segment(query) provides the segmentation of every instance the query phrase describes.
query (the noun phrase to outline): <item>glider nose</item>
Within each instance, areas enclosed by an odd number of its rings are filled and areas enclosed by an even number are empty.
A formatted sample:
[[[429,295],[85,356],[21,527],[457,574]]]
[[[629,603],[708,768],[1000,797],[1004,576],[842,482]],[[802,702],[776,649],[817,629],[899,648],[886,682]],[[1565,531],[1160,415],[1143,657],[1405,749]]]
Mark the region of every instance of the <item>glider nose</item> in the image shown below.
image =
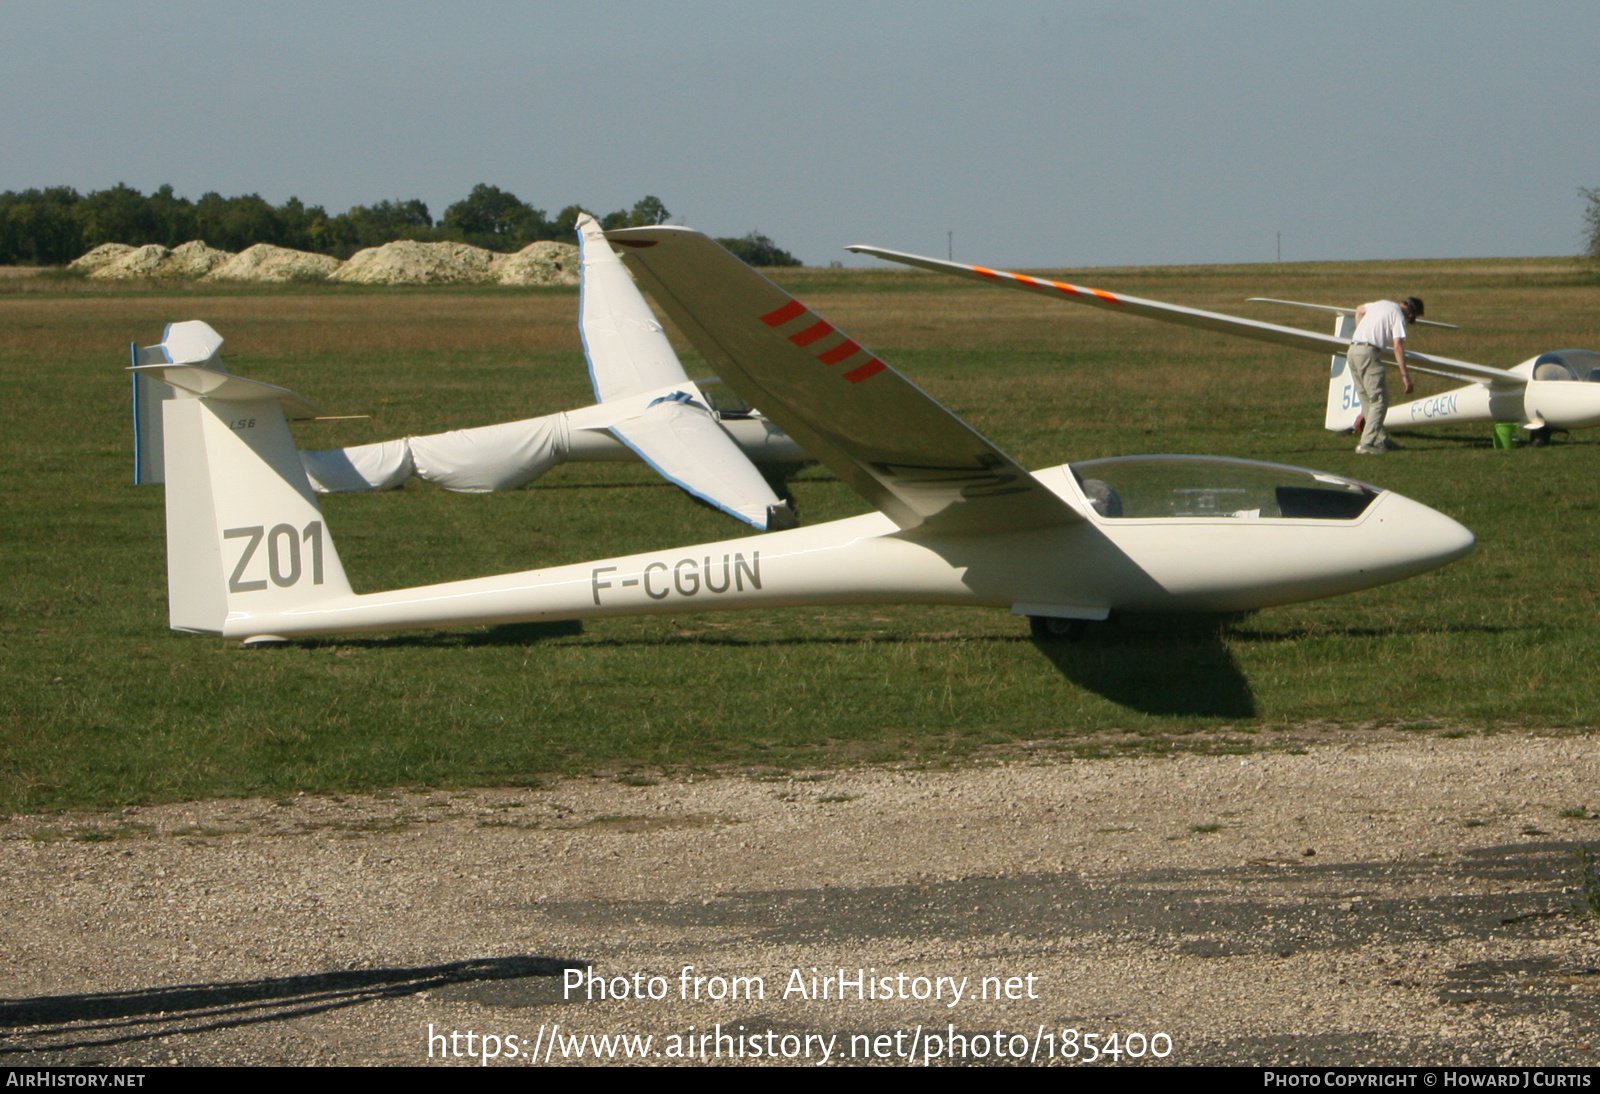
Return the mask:
[[[1384,531],[1390,557],[1388,566],[1396,571],[1396,576],[1409,576],[1441,567],[1468,554],[1475,546],[1475,534],[1455,520],[1427,506],[1401,495],[1390,493],[1383,498],[1379,510],[1374,514]]]

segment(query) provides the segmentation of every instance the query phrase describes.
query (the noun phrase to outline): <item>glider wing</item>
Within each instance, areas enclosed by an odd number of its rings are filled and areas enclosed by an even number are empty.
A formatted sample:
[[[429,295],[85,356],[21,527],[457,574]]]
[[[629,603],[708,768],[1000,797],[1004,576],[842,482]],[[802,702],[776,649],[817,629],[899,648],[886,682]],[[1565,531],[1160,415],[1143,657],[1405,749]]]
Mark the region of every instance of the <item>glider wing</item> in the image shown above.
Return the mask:
[[[796,517],[786,501],[779,499],[760,472],[723,429],[692,382],[680,389],[654,399],[636,416],[610,426],[611,432],[661,475],[691,495],[763,531],[797,526]]]
[[[1329,335],[1145,299],[1028,275],[956,263],[864,245],[854,245],[847,250],[903,264],[1033,292],[1095,307],[1322,353],[1344,354],[1350,341]],[[1522,386],[1527,377],[1502,369],[1406,350],[1407,364],[1423,371],[1466,381],[1502,386]]]
[[[723,379],[901,527],[959,534],[1018,531],[1079,521],[1083,516],[988,441],[852,339],[706,236],[683,227],[661,226],[607,232],[640,280]]]
[[[577,220],[581,257],[580,332],[596,398],[599,403],[687,381],[687,376],[661,326],[608,242],[598,223],[586,213]]]

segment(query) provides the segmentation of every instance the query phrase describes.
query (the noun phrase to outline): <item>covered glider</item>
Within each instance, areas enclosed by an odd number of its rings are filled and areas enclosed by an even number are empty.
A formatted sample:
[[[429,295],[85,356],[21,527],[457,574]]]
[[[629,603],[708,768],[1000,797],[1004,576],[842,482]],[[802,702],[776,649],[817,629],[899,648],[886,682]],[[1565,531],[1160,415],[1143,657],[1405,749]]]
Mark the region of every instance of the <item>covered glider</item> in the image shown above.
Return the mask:
[[[579,410],[495,425],[300,454],[312,489],[318,493],[381,490],[399,487],[414,475],[452,491],[479,493],[521,488],[560,463],[577,460],[641,460],[692,496],[761,530],[796,526],[790,503],[778,497],[755,463],[794,466],[810,457],[776,426],[746,407],[715,405],[699,385],[689,379],[658,322],[592,217],[584,214],[578,220],[582,261],[580,332],[598,405]],[[135,377],[136,482],[161,482],[159,401],[172,393],[150,377]],[[189,360],[205,350],[202,366],[225,372],[218,353],[223,339],[201,322],[170,326],[162,345],[135,351],[137,362]],[[182,332],[204,330],[205,337]]]
[[[558,567],[372,594],[353,594],[284,419],[291,395],[270,389],[184,389],[165,405],[170,622],[174,628],[254,641],[361,631],[787,606],[886,603],[961,604],[1002,608],[1031,618],[1038,635],[1063,633],[1117,610],[1178,611],[1251,609],[1365,589],[1431,570],[1469,552],[1474,536],[1454,520],[1404,497],[1337,476],[1247,461],[1191,457],[1140,457],[1060,466],[1030,473],[853,339],[704,236],[684,228],[651,226],[610,233],[643,284],[737,393],[766,411],[814,455],[873,504],[875,512],[826,524]],[[180,367],[163,373],[181,387]]]
[[[1508,370],[1419,352],[1406,347],[1408,369],[1464,382],[1466,386],[1388,407],[1384,424],[1391,429],[1447,422],[1503,422],[1520,424],[1538,445],[1548,440],[1550,432],[1600,426],[1600,354],[1579,348],[1536,355]],[[1346,354],[1354,330],[1353,309],[1277,300],[1267,302],[1317,308],[1336,313],[1333,335],[1328,335],[1145,299],[1023,274],[951,262],[862,244],[847,249],[906,265],[969,278],[1104,309],[1332,355],[1325,420],[1329,431],[1350,432],[1360,412],[1359,399],[1346,366]],[[1424,325],[1448,326],[1421,320]]]

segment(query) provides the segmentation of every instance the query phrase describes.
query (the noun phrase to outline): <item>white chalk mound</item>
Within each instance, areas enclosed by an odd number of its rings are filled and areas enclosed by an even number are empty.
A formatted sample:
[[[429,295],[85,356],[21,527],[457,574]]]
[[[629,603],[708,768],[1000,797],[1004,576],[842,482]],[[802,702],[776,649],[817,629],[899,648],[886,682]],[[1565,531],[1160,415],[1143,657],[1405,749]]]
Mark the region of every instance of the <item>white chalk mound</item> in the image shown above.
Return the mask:
[[[96,271],[136,249],[130,245],[119,243],[104,243],[92,249],[69,264],[66,269],[88,273]]]
[[[499,284],[520,286],[543,285],[578,285],[580,272],[580,255],[576,245],[551,241],[538,241],[511,255],[498,256],[493,264],[493,277]]]
[[[486,281],[496,254],[485,249],[454,242],[424,243],[399,239],[381,246],[359,251],[328,279],[334,281],[361,284],[436,284]]]
[[[330,256],[259,243],[237,254],[215,249],[196,239],[171,250],[155,244],[138,247],[114,243],[101,244],[69,265],[70,269],[87,271],[89,278],[109,280],[151,279],[278,282],[326,280],[359,284],[413,284],[496,283],[513,286],[578,285],[581,260],[576,245],[551,241],[538,241],[513,254],[502,254],[462,243],[399,241],[359,251],[345,264]]]
[[[234,253],[210,247],[202,240],[195,240],[182,244],[171,251],[161,266],[158,275],[165,278],[188,279],[200,279],[235,257]]]
[[[263,243],[254,245],[222,262],[204,275],[206,280],[222,280],[272,282],[317,281],[324,280],[343,264],[331,256],[301,251]]]
[[[196,239],[171,250],[156,243],[135,248],[124,245],[103,245],[78,260],[82,262],[110,247],[125,248],[108,262],[99,265],[88,274],[91,279],[112,280],[145,279],[197,279],[234,256],[229,252],[209,247],[202,241]]]
[[[157,244],[150,244],[130,250],[87,275],[92,279],[117,280],[155,277],[159,269],[171,253],[170,249]]]

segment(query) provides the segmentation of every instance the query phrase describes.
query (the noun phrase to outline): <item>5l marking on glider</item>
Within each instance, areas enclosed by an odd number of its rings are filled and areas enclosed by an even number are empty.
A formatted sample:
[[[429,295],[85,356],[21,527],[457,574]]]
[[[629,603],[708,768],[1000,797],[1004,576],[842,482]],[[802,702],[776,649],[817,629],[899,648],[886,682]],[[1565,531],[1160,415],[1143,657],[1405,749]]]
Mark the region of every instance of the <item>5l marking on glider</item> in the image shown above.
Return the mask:
[[[1552,429],[1570,430],[1600,425],[1600,353],[1586,350],[1562,350],[1533,357],[1509,370],[1418,352],[1407,346],[1406,357],[1409,369],[1465,382],[1465,387],[1389,407],[1384,422],[1389,429],[1440,422],[1518,422],[1539,441]],[[1195,327],[1333,355],[1325,427],[1334,432],[1348,432],[1360,410],[1345,370],[1345,356],[1353,330],[1352,311],[1335,319],[1335,334],[1328,335],[985,267],[968,265],[865,245],[854,245],[848,250],[900,263],[1180,325]]]

